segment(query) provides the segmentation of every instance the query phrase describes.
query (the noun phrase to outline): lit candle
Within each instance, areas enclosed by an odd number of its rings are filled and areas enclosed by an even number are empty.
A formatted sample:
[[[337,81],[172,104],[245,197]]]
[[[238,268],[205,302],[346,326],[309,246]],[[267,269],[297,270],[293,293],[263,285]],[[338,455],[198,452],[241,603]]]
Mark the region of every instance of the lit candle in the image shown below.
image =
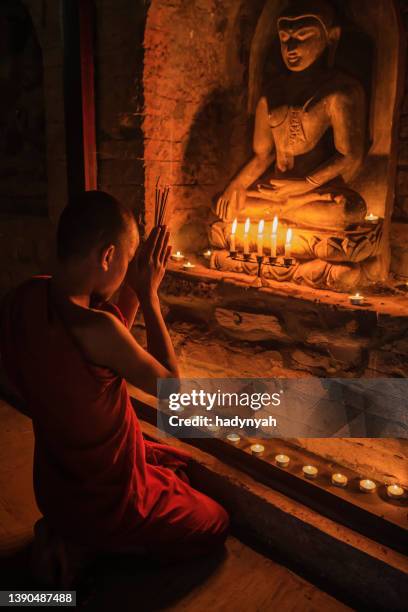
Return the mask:
[[[310,465],[305,465],[307,466],[303,466],[302,470],[305,477],[310,479],[314,479],[317,477],[318,473],[318,469],[314,466]]]
[[[259,223],[258,227],[257,246],[257,253],[258,257],[262,257],[263,255],[264,227],[265,223],[262,219]]]
[[[191,269],[195,268],[195,265],[193,264],[189,261],[187,262],[183,265],[183,269],[187,270],[191,270]]]
[[[287,468],[288,467],[290,462],[290,458],[286,455],[282,454],[278,454],[275,458],[275,460],[279,467],[283,468]]]
[[[239,443],[240,441],[240,437],[239,435],[235,433],[232,433],[227,435],[227,440],[232,443],[235,444]]]
[[[263,445],[259,444],[254,444],[250,447],[252,455],[262,455],[265,449]]]
[[[231,235],[230,248],[230,252],[235,253],[236,251],[236,239],[237,223],[237,219],[235,219],[232,225]]]
[[[365,221],[369,223],[375,224],[378,223],[379,219],[380,218],[376,215],[372,213],[370,213],[365,217]]]
[[[361,306],[364,302],[364,296],[358,293],[354,294],[356,295],[349,296],[351,297],[349,298],[352,305],[357,305]]]
[[[171,255],[171,258],[174,260],[179,262],[183,260],[184,259],[184,255],[179,251],[175,252],[177,253]]]
[[[244,234],[244,253],[245,255],[249,255],[249,239],[250,223],[250,219],[248,218],[245,223]]]
[[[271,245],[271,257],[276,257],[277,255],[277,238],[278,222],[278,218],[279,217],[275,216],[272,224]]]
[[[286,237],[285,248],[285,255],[288,259],[289,258],[291,257],[292,239],[293,233],[291,228],[290,227],[287,231]]]
[[[400,499],[404,496],[405,492],[403,488],[400,486],[396,484],[392,485],[387,486],[387,496],[393,499]]]
[[[203,253],[205,259],[209,260],[211,257],[212,251],[208,249],[208,250],[204,252],[204,255]]]
[[[347,486],[348,482],[348,478],[344,475],[340,473],[334,473],[331,478],[332,484],[338,487],[342,487],[343,488]]]
[[[360,481],[359,486],[361,491],[365,493],[373,493],[376,491],[377,487],[376,483],[373,481],[369,479],[364,479]]]

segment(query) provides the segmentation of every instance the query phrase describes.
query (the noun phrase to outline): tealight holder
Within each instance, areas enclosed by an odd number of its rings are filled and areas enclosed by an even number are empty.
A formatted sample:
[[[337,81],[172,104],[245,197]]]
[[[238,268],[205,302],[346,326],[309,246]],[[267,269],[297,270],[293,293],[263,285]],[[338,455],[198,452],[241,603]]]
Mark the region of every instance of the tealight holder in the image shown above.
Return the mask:
[[[187,263],[183,264],[183,269],[186,270],[191,270],[195,268],[195,265],[193,264],[189,261]]]
[[[259,444],[252,444],[250,448],[252,454],[256,456],[261,456],[264,452],[265,448],[263,445]]]
[[[171,255],[171,259],[174,261],[180,262],[184,260],[185,258],[183,254],[179,251],[177,251],[177,252]]]
[[[286,455],[282,454],[279,454],[275,456],[275,461],[278,466],[282,468],[286,468],[289,466],[290,462],[290,458]]]
[[[365,300],[365,297],[359,294],[356,294],[349,297],[349,298],[352,305],[360,306],[364,304]]]
[[[375,482],[369,479],[362,479],[364,480],[360,480],[359,486],[360,490],[364,493],[370,494],[374,493],[377,489],[377,486]]]
[[[332,473],[331,481],[333,485],[338,487],[343,488],[347,487],[348,483],[348,478],[344,475],[340,473],[334,473],[333,475]]]
[[[234,444],[238,444],[239,443],[241,439],[239,435],[235,433],[232,433],[227,435],[227,440],[232,443]]]
[[[365,218],[365,222],[372,224],[376,224],[378,223],[380,219],[379,216],[376,215],[372,213],[369,213]]]
[[[399,500],[403,499],[405,497],[406,493],[404,489],[400,486],[396,484],[391,485],[387,486],[386,491],[387,489],[387,495],[390,499]]]
[[[208,249],[208,250],[203,253],[203,255],[206,260],[210,260],[211,259],[212,251]]]
[[[307,466],[303,466],[302,471],[304,476],[309,479],[313,479],[317,478],[318,474],[318,470],[315,466],[309,465],[305,465]]]

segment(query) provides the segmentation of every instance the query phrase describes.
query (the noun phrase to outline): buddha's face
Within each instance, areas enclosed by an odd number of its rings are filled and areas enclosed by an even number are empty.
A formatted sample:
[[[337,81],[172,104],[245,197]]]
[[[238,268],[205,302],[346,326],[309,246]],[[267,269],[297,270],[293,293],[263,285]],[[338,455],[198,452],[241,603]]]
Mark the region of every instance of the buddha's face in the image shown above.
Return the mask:
[[[281,45],[281,50],[283,59],[288,69],[294,72],[300,72],[311,66],[321,57],[328,45],[327,35],[325,29],[318,19],[311,17],[300,17],[295,19],[281,19],[278,25],[278,29]]]

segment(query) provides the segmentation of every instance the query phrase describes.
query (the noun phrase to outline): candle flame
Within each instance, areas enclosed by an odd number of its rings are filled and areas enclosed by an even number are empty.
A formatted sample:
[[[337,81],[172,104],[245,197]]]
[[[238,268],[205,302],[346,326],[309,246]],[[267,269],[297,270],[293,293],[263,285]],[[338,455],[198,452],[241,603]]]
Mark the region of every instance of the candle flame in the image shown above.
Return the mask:
[[[238,222],[236,217],[232,225],[232,232],[231,230],[232,235],[235,235],[237,230],[237,224]]]
[[[261,235],[263,234],[264,230],[264,224],[265,226],[264,220],[262,220],[259,222],[258,229],[258,234]]]
[[[291,228],[290,227],[287,231],[286,240],[286,244],[289,245],[291,244],[292,240],[293,233]]]
[[[275,216],[273,221],[272,228],[272,235],[275,235],[277,232],[278,227],[278,223],[279,221],[277,216]]]
[[[245,224],[245,234],[248,234],[250,229],[250,220],[248,217]]]

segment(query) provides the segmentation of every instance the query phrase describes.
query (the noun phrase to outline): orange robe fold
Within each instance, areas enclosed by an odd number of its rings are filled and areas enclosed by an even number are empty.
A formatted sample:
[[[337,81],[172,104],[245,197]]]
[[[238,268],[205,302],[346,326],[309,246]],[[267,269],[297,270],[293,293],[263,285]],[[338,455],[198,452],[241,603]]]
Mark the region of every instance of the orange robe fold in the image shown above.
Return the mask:
[[[92,365],[85,357],[74,337],[64,322],[51,298],[49,277],[34,277],[17,288],[3,301],[1,321],[0,347],[3,365],[10,380],[24,400],[32,420],[35,437],[34,472],[34,491],[39,508],[55,530],[63,536],[97,549],[115,551],[136,549],[142,546],[154,556],[182,558],[205,553],[224,541],[228,530],[228,515],[219,504],[191,486],[186,475],[178,476],[173,469],[186,467],[190,457],[178,449],[144,440],[138,420],[129,397],[125,380],[108,369]],[[118,308],[108,302],[104,308],[113,312],[126,324]]]

